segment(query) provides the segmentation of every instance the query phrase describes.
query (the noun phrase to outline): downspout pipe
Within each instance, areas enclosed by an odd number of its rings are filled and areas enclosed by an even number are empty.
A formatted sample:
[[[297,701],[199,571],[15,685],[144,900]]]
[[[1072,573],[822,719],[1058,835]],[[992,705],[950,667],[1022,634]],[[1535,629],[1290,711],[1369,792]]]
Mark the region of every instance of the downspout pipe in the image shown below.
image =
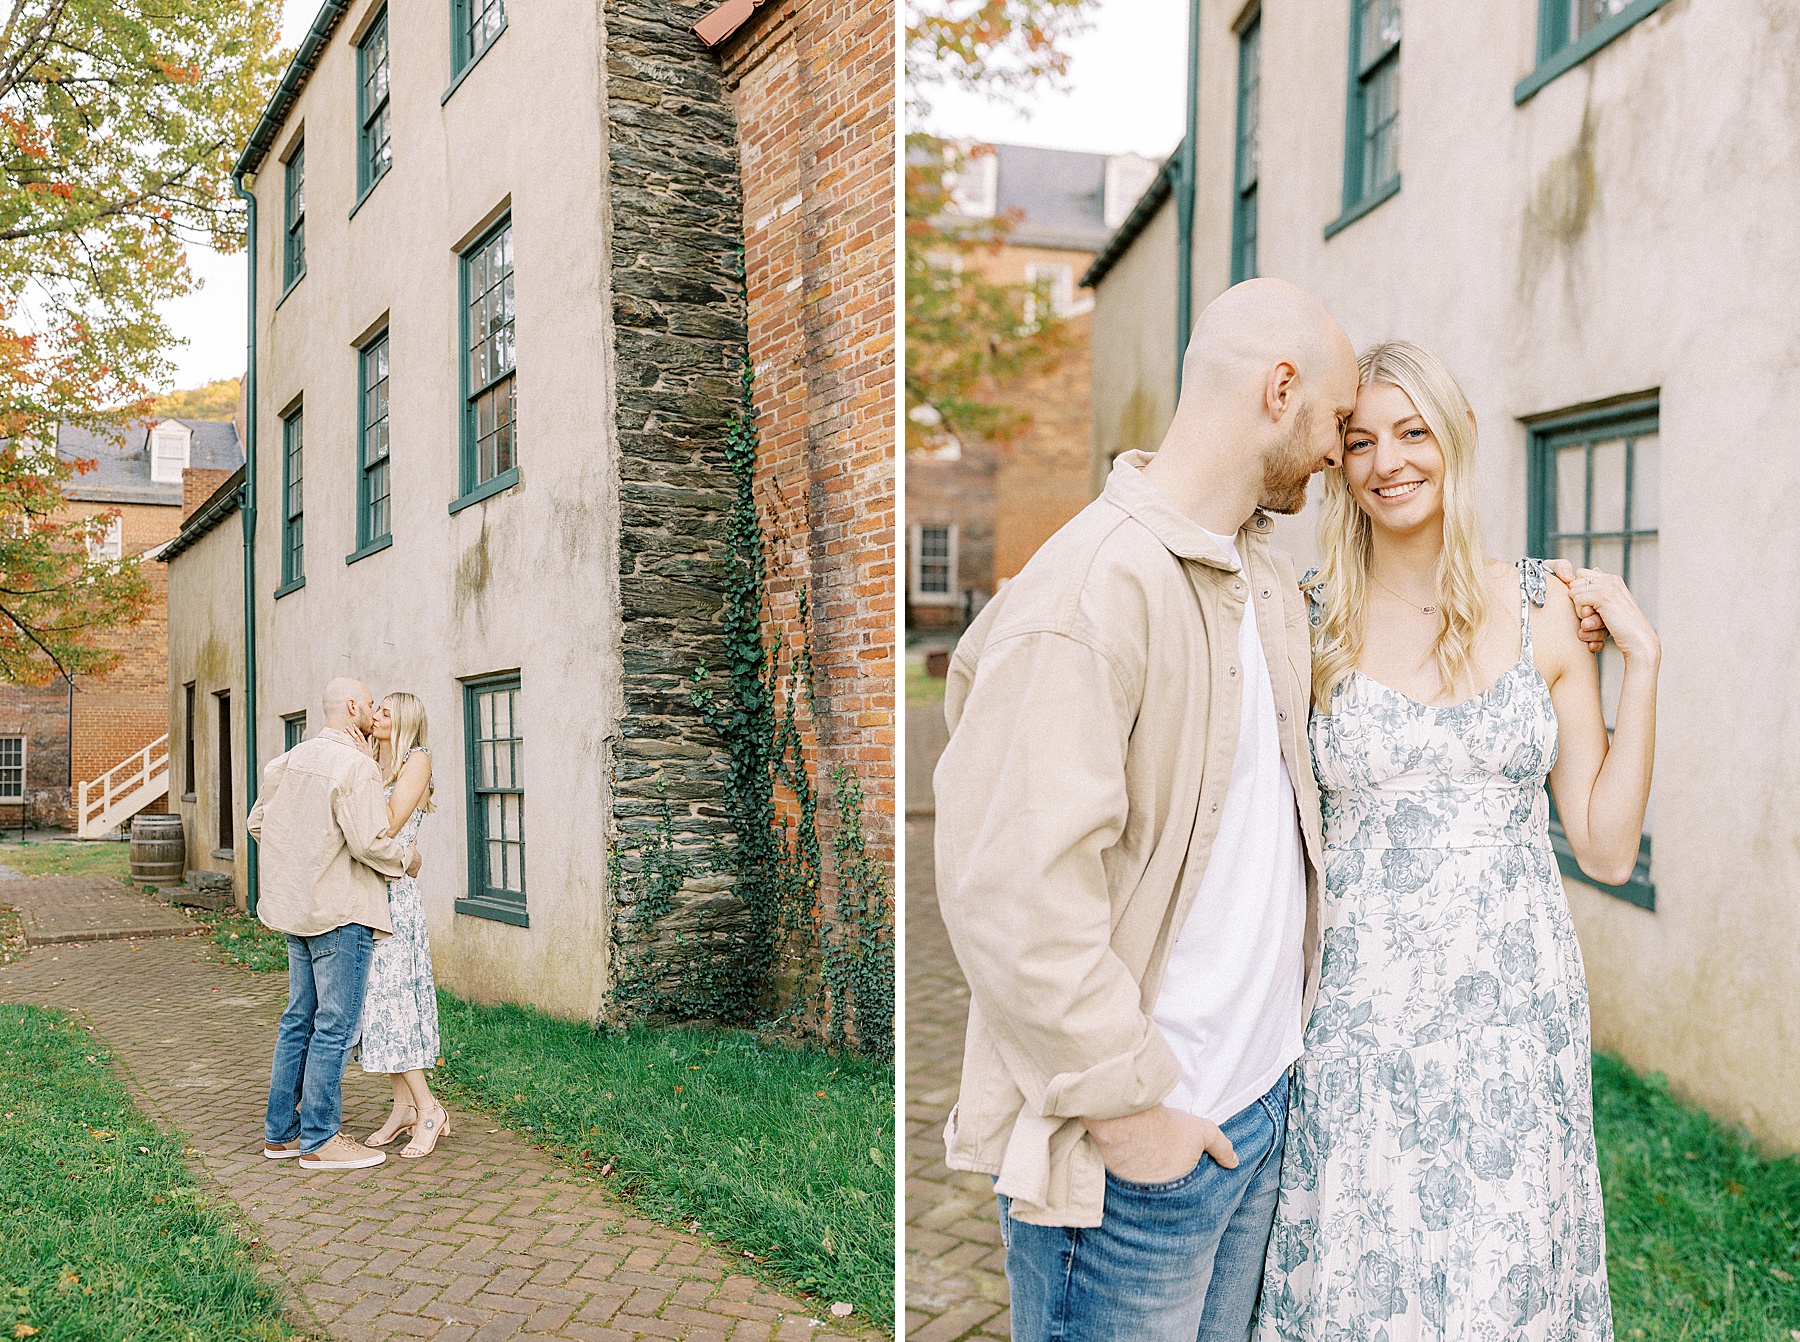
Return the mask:
[[[243,558],[245,691],[245,814],[255,805],[258,796],[257,675],[255,607],[255,557],[257,446],[257,199],[244,183],[254,184],[254,174],[238,173],[232,175],[233,192],[246,203],[248,275],[247,357],[245,379],[245,439],[246,473],[240,500],[244,550]],[[259,899],[259,855],[257,841],[245,830],[244,841],[248,844],[246,901],[248,914],[255,916]]]
[[[1185,134],[1180,149],[1176,188],[1176,351],[1175,386],[1177,402],[1181,392],[1183,364],[1193,325],[1193,249],[1195,208],[1197,189],[1197,151],[1199,116],[1200,40],[1201,0],[1190,0]]]

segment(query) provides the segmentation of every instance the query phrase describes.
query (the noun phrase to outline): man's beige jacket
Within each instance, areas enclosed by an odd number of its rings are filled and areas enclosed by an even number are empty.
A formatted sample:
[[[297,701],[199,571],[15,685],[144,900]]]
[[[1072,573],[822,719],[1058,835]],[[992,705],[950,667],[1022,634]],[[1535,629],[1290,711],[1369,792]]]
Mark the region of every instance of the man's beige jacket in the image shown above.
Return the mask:
[[[383,784],[376,763],[339,730],[326,729],[267,764],[261,792],[246,825],[261,846],[258,919],[274,930],[301,936],[314,936],[354,922],[372,928],[378,939],[392,933],[385,878],[402,876],[411,851],[386,833],[388,819]]]
[[[1237,652],[1246,603],[1254,602],[1308,862],[1304,1021],[1317,981],[1319,802],[1306,737],[1310,679],[1309,625],[1290,559],[1269,547],[1270,519],[1259,511],[1235,538],[1245,572],[1207,532],[1177,510],[1142,474],[1145,453],[1121,455],[1101,496],[1054,535],[986,607],[959,641],[948,675],[946,711],[951,735],[935,775],[937,881],[942,915],[972,995],[959,1101],[945,1131],[950,1166],[994,1174],[1017,1219],[1045,1225],[1098,1226],[1102,1217],[1105,1166],[1079,1118],[1127,1116],[1160,1103],[1179,1081],[1178,1064],[1151,1017],[1175,934],[1182,928],[1216,834],[1239,736],[1243,673]]]

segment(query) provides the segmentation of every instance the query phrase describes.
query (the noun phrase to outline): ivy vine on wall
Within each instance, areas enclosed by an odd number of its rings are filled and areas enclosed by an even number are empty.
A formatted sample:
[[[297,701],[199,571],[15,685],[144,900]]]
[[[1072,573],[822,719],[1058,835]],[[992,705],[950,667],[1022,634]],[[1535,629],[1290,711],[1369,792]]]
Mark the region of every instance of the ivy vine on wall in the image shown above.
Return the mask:
[[[823,856],[818,827],[819,791],[805,757],[800,706],[813,710],[814,688],[807,592],[799,591],[800,634],[788,648],[778,629],[765,646],[768,548],[756,499],[755,476],[759,440],[753,402],[753,369],[746,358],[740,376],[740,404],[724,446],[735,489],[727,523],[722,683],[704,663],[692,675],[691,700],[725,745],[724,804],[733,839],[705,860],[677,850],[669,808],[629,869],[615,844],[609,859],[609,881],[615,900],[613,1006],[618,1014],[717,1019],[743,1025],[774,1025],[836,1046],[893,1056],[894,968],[891,885],[883,864],[867,853],[861,787],[848,767],[835,769],[832,803],[838,816],[831,851],[838,894],[833,918],[826,920],[823,896]],[[674,957],[657,933],[684,887],[710,871],[727,873],[744,913],[723,943],[698,943],[692,932],[677,932]],[[792,806],[778,805],[778,788],[792,795]]]

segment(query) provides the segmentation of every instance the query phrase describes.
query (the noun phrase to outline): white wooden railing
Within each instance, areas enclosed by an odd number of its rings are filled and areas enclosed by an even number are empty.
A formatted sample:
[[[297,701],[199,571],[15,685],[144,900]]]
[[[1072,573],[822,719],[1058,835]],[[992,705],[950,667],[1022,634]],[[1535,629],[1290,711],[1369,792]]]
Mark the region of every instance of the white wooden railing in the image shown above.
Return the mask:
[[[156,800],[166,795],[169,787],[169,736],[165,734],[97,779],[80,783],[78,789],[78,836],[85,839],[100,838]]]

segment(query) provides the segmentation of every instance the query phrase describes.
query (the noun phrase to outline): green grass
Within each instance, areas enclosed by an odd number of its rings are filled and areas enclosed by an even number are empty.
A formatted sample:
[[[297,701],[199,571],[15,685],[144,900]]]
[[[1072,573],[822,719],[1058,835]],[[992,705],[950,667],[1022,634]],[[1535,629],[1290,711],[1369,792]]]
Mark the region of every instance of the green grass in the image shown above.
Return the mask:
[[[1640,1077],[1615,1058],[1596,1054],[1594,1068],[1596,1130],[1607,1213],[1608,1267],[1617,1338],[1622,1342],[1791,1342],[1800,1336],[1800,1158],[1765,1160],[1703,1112],[1674,1100],[1661,1077]]]
[[[923,653],[908,652],[905,661],[905,692],[908,702],[941,702],[945,697],[946,680],[932,677],[926,672]]]
[[[230,1342],[292,1338],[274,1290],[257,1278],[252,1250],[195,1185],[178,1142],[136,1113],[99,1042],[62,1012],[0,1004],[0,1338],[42,1337],[47,1342]]]
[[[210,941],[221,958],[256,972],[285,972],[288,968],[287,944],[283,934],[274,931],[234,907],[217,911],[198,908],[183,908],[183,912],[208,928]]]
[[[891,1327],[894,1314],[894,1075],[891,1065],[768,1042],[746,1032],[699,1028],[639,1029],[612,1035],[519,1007],[479,1007],[439,990],[446,1093],[495,1112],[513,1130],[590,1170],[655,1221],[700,1229],[783,1287],[854,1305],[861,1320]]]
[[[0,843],[0,863],[24,876],[99,875],[129,880],[129,844],[108,841],[103,842],[33,843]]]

